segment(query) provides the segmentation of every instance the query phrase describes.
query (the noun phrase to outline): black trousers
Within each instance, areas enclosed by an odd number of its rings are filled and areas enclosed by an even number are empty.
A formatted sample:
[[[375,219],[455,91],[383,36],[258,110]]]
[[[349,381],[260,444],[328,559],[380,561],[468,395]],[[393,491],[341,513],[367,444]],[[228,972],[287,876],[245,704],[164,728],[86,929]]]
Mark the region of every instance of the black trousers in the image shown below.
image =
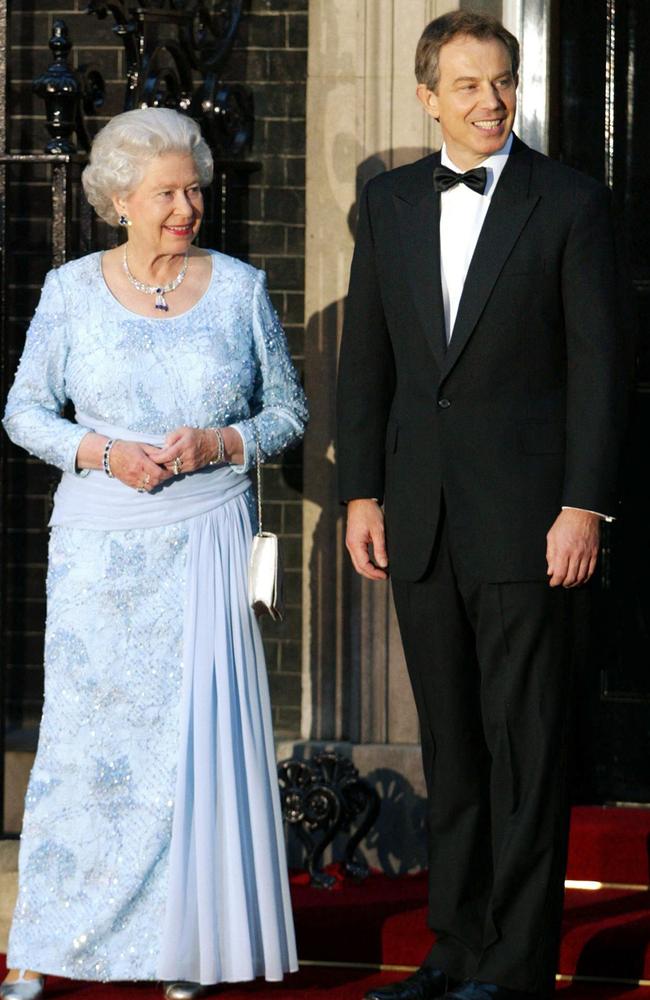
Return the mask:
[[[470,567],[457,566],[444,522],[428,574],[418,583],[393,580],[393,593],[420,722],[428,805],[430,924],[438,938],[426,960],[456,978],[473,978],[545,997],[553,993],[562,909],[568,828],[567,749],[573,651],[575,593],[540,582],[472,583]]]

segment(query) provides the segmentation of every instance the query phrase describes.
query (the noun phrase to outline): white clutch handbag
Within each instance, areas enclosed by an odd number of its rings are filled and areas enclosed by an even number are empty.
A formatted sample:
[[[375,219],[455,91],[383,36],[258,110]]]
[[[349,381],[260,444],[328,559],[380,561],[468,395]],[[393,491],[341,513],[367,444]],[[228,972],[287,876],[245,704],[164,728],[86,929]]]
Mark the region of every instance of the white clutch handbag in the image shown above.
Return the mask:
[[[249,565],[248,588],[249,603],[257,616],[269,614],[273,620],[279,621],[283,620],[282,565],[281,554],[277,534],[263,531],[262,510],[262,489],[261,460],[259,442],[256,434],[257,503],[258,507],[258,530],[253,539]]]

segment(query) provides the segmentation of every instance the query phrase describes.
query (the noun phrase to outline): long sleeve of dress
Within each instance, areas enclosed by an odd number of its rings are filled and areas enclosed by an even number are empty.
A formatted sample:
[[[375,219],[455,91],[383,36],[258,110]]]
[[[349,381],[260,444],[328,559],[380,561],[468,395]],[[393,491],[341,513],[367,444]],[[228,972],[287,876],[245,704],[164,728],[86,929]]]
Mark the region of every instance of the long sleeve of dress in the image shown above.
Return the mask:
[[[250,418],[236,422],[232,425],[241,435],[244,446],[244,462],[232,468],[239,472],[247,472],[255,464],[255,440],[257,435],[263,460],[272,455],[285,449],[302,437],[308,418],[306,399],[290,356],[285,334],[268,295],[265,273],[259,272],[255,285],[253,300],[253,338],[258,367],[255,389],[250,402]]]
[[[52,270],[46,277],[38,307],[28,330],[25,345],[13,385],[9,393],[3,423],[8,434],[13,442],[48,463],[68,472],[76,472],[75,459],[80,442],[89,430],[63,417],[62,412],[67,399],[65,383],[65,372],[68,349],[68,325],[63,294],[57,272]]]

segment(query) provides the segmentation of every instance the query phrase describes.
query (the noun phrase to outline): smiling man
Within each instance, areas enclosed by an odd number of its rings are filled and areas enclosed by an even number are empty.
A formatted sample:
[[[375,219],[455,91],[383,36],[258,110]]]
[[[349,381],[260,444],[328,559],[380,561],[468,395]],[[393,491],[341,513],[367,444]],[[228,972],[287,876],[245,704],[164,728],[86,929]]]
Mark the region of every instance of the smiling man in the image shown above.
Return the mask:
[[[520,46],[494,18],[459,10],[431,22],[420,39],[416,55],[417,95],[427,114],[439,120],[444,141],[441,152],[375,178],[362,195],[340,361],[338,455],[341,499],[348,504],[347,544],[356,571],[371,580],[390,578],[420,721],[428,801],[430,922],[437,940],[417,973],[404,981],[369,991],[370,1000],[521,1000],[552,995],[562,908],[568,817],[566,778],[575,592],[595,572],[601,521],[615,512],[617,467],[624,408],[623,356],[609,192],[604,186],[533,151],[513,135]]]

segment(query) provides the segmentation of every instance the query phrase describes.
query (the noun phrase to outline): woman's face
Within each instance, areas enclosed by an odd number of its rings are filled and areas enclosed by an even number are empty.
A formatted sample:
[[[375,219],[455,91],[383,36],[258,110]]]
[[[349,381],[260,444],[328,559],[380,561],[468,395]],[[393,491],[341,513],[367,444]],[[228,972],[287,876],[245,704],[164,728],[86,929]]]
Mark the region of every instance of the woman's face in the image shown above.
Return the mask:
[[[139,186],[126,197],[114,199],[114,203],[118,212],[127,216],[131,224],[128,230],[129,241],[144,251],[159,254],[184,254],[198,232],[203,214],[203,197],[199,186],[197,169],[191,155],[171,152],[160,156],[151,161]]]

